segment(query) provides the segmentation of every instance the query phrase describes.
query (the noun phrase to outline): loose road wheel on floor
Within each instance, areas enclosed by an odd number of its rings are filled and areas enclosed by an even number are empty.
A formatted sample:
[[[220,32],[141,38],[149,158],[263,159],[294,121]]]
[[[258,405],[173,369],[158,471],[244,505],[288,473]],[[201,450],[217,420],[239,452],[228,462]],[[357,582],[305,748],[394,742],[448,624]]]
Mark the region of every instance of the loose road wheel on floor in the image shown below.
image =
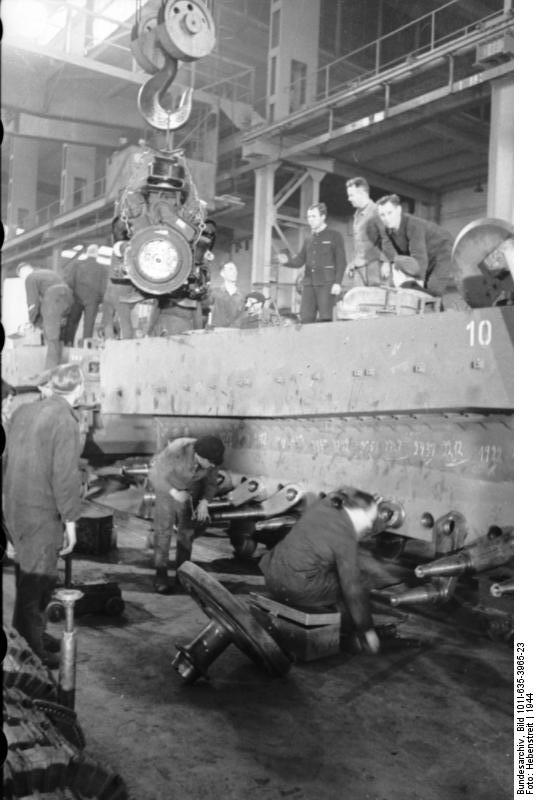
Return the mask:
[[[186,647],[177,646],[179,651],[173,660],[172,664],[185,684],[191,684],[202,676],[207,677],[208,667],[226,648],[232,642],[254,661],[274,676],[282,676],[289,670],[291,662],[264,628],[255,620],[247,606],[231,594],[214,578],[188,560],[177,570],[181,581],[202,609],[211,619],[210,624]]]

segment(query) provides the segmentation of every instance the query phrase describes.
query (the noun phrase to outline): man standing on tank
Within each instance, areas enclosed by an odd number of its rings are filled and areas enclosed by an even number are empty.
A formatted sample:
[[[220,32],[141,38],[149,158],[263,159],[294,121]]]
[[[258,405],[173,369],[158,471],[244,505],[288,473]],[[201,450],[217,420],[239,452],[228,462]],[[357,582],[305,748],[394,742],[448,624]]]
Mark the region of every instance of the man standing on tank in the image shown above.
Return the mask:
[[[311,230],[298,254],[291,258],[284,252],[278,254],[279,263],[295,269],[305,266],[300,312],[301,323],[331,321],[333,317],[333,307],[335,299],[341,292],[341,284],[346,266],[346,258],[343,238],[340,232],[328,227],[326,223],[327,207],[321,202],[310,206],[307,212],[307,219]]]
[[[353,224],[354,256],[348,267],[348,272],[353,274],[354,286],[379,286],[383,280],[382,264],[385,260],[380,248],[382,224],[379,217],[377,206],[370,198],[370,191],[368,182],[363,177],[353,177],[346,182],[347,198],[355,209]]]

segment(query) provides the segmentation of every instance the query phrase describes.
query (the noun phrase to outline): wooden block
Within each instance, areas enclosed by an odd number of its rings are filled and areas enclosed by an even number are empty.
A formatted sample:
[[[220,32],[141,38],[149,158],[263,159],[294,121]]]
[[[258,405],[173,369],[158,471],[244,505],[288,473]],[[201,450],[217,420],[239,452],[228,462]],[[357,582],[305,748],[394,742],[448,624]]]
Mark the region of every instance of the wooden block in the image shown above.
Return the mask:
[[[289,606],[265,596],[255,593],[250,593],[251,602],[275,616],[282,617],[286,619],[291,620],[303,626],[308,627],[337,624],[340,624],[340,612],[327,609],[323,610],[308,610]]]
[[[340,622],[306,627],[273,614],[252,603],[250,607],[255,618],[270,634],[282,649],[295,661],[310,661],[339,653],[340,647]]]

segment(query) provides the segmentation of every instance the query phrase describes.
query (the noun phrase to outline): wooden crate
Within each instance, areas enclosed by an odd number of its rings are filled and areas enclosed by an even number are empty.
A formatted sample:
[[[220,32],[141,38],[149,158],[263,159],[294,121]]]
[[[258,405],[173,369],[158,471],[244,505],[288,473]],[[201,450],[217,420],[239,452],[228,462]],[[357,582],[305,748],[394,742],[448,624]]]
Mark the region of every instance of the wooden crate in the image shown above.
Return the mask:
[[[255,593],[250,593],[250,608],[255,617],[272,636],[284,651],[296,661],[310,661],[339,653],[340,623],[340,613],[329,609],[320,611],[295,608]]]

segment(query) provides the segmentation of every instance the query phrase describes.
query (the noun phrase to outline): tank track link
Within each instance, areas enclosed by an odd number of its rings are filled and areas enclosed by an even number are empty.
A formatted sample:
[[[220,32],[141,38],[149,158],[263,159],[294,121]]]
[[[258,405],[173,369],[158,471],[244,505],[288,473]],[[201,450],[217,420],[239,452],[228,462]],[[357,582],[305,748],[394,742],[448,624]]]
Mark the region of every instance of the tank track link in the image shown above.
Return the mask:
[[[57,703],[57,690],[51,673],[33,653],[23,638],[14,629],[4,628],[7,641],[7,652],[3,663],[4,671],[3,705],[4,732],[7,748],[6,758],[3,767],[3,796],[8,800],[104,800],[128,800],[127,789],[121,777],[84,753],[85,739],[74,711]]]

